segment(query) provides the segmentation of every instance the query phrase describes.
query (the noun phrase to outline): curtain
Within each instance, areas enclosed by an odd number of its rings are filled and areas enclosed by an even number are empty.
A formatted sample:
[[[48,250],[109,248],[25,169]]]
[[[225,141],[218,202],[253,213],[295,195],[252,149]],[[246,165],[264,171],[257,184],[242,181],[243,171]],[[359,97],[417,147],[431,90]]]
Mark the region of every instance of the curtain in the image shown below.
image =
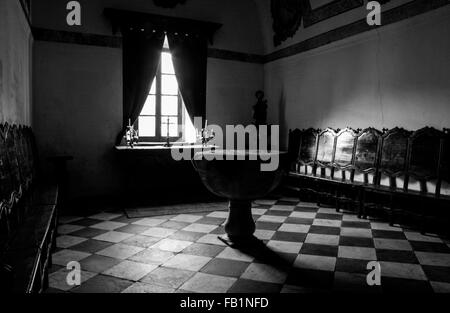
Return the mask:
[[[167,34],[172,57],[180,91],[184,101],[188,113],[193,123],[195,117],[202,117],[204,123],[206,116],[206,89],[207,67],[207,39],[201,36],[197,36],[191,35],[187,36],[183,34],[179,35],[171,33]]]
[[[159,32],[151,33],[129,30],[123,30],[123,124],[121,132],[117,135],[116,144],[120,144],[130,120],[132,125],[137,120],[144,105],[159,65],[164,39],[164,32]]]

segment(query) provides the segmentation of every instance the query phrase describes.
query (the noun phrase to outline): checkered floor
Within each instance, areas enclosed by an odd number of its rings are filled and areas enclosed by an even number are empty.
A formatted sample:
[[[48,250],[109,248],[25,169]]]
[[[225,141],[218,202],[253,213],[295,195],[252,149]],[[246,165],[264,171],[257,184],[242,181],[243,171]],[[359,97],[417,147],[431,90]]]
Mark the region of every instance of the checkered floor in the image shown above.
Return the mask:
[[[253,213],[257,228],[255,235],[264,243],[250,251],[242,252],[225,246],[216,236],[224,233],[222,225],[227,215],[226,210],[199,214],[185,214],[135,219],[129,219],[121,214],[103,212],[89,217],[61,217],[57,242],[57,250],[53,255],[49,292],[135,292],[158,293],[187,292],[217,292],[221,293],[256,292],[278,293],[331,292],[450,292],[450,242],[431,235],[424,236],[413,230],[408,230],[399,226],[391,227],[385,222],[358,219],[354,214],[338,213],[332,208],[319,208],[315,204],[303,203],[291,198],[280,198],[276,200],[262,200],[254,202]],[[71,261],[79,261],[82,271],[82,285],[73,288],[66,283],[67,271],[65,267]],[[371,261],[379,261],[381,266],[381,286],[367,286],[366,277],[369,272],[366,265]]]

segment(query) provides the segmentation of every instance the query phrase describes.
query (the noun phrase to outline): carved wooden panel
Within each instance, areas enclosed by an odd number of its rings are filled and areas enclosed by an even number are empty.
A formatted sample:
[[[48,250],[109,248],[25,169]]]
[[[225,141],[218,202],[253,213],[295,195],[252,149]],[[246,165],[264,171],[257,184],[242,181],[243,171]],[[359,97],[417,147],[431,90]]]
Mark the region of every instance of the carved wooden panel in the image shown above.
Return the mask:
[[[22,181],[26,182],[30,180],[31,180],[31,174],[32,170],[30,166],[32,164],[30,163],[29,162],[29,157],[28,153],[29,153],[26,136],[26,128],[22,126],[20,126],[18,130],[18,134],[19,138],[18,142],[20,159],[21,169]]]
[[[342,167],[347,167],[351,165],[353,161],[353,155],[355,144],[356,133],[350,128],[346,128],[338,133],[336,136],[336,145],[334,161],[335,165]]]
[[[442,133],[433,128],[426,127],[417,131],[412,135],[410,143],[410,158],[409,171],[410,175],[423,179],[438,177],[440,147],[441,143]]]
[[[7,196],[10,190],[9,168],[8,163],[7,155],[6,150],[7,152],[6,139],[6,133],[4,133],[3,126],[1,126],[0,129],[0,201],[4,200]]]
[[[317,131],[313,129],[309,129],[302,132],[299,159],[304,163],[309,163],[314,161],[316,157],[317,139]]]
[[[336,133],[331,129],[327,129],[319,134],[318,139],[318,144],[317,161],[324,164],[333,162],[333,157],[335,142]]]
[[[20,176],[19,165],[16,152],[15,138],[16,134],[15,130],[16,126],[12,126],[14,127],[9,127],[6,131],[6,150],[11,178],[14,188],[18,188],[20,184]]]
[[[362,171],[367,171],[374,170],[377,164],[378,148],[381,135],[379,131],[373,128],[368,128],[370,129],[363,130],[359,135],[357,139],[355,155],[355,167]]]
[[[396,128],[387,132],[383,137],[383,141],[381,153],[381,158],[380,167],[383,172],[392,175],[398,175],[404,173],[406,169],[407,159],[407,154],[408,144],[410,133],[404,129]]]

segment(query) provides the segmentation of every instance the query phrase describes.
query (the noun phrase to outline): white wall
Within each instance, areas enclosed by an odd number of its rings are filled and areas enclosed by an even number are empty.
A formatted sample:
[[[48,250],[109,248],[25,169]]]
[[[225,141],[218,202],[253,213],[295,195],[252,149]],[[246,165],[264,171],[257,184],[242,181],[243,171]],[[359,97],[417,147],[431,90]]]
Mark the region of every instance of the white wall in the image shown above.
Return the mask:
[[[207,113],[208,123],[214,123],[223,126],[228,124],[231,125],[241,124],[246,125],[252,121],[253,111],[252,107],[256,103],[255,92],[263,88],[264,81],[263,78],[263,66],[259,64],[221,60],[217,59],[209,58],[208,63],[207,100]]]
[[[26,125],[30,125],[31,121],[30,76],[32,36],[26,19],[20,4],[18,0],[0,0],[0,123],[6,122]]]
[[[72,155],[75,159],[69,163],[71,188],[77,194],[88,194],[101,195],[117,191],[118,187],[119,175],[115,168],[113,148],[115,143],[115,139],[122,125],[122,89],[121,50],[110,48],[52,43],[36,41],[34,48],[34,95],[35,99],[34,122],[34,129],[42,161],[48,156],[57,155]],[[43,163],[44,168],[49,164]]]
[[[276,108],[269,113],[273,123],[280,123],[284,132],[283,137],[285,141],[288,128],[327,127],[342,128],[348,126],[356,128],[372,126],[378,128],[400,126],[413,130],[426,126],[433,126],[439,128],[450,127],[450,48],[450,7],[447,6],[383,28],[362,34],[304,53],[265,64],[264,70],[265,86],[270,104],[276,104]]]

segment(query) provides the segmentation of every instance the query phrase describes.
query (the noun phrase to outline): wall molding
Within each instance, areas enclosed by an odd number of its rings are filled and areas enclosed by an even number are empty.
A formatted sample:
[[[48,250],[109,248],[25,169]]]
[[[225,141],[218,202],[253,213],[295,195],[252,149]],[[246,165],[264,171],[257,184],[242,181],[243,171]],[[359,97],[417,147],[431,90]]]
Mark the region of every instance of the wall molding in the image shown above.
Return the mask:
[[[329,31],[268,54],[264,55],[253,54],[213,48],[208,48],[208,57],[218,59],[259,64],[264,64],[306,52],[356,35],[374,30],[442,7],[449,5],[449,0],[415,0],[389,10],[383,13],[383,25],[377,27],[369,26],[366,22],[365,18]],[[117,36],[112,36],[84,33],[53,30],[32,27],[32,32],[35,40],[44,41],[117,48],[121,48],[122,44],[122,38]]]
[[[374,27],[368,25],[365,18],[329,31],[325,33],[312,37],[282,49],[275,51],[264,56],[264,63],[267,63],[299,54],[327,45],[336,41],[342,40],[353,36],[389,25],[439,8],[444,6],[449,5],[449,0],[416,0],[402,5],[383,12],[382,19],[383,25]]]
[[[122,48],[122,37],[73,32],[37,28],[33,28],[33,33],[35,40],[42,41],[63,43],[83,45],[117,48]],[[264,56],[262,55],[239,52],[213,48],[208,48],[208,57],[212,58],[242,62],[262,64],[264,61]]]
[[[304,27],[306,28],[325,20],[362,6],[365,2],[362,0],[336,0],[325,4],[308,12],[306,12],[304,19]]]
[[[73,44],[95,46],[107,47],[116,48],[121,48],[122,44],[122,37],[91,34],[87,33],[73,32],[46,29],[33,27],[32,32],[35,40],[53,42]]]
[[[263,64],[264,62],[264,55],[252,54],[233,51],[220,49],[210,48],[208,50],[208,57],[213,58],[225,60],[237,61],[249,63]]]

